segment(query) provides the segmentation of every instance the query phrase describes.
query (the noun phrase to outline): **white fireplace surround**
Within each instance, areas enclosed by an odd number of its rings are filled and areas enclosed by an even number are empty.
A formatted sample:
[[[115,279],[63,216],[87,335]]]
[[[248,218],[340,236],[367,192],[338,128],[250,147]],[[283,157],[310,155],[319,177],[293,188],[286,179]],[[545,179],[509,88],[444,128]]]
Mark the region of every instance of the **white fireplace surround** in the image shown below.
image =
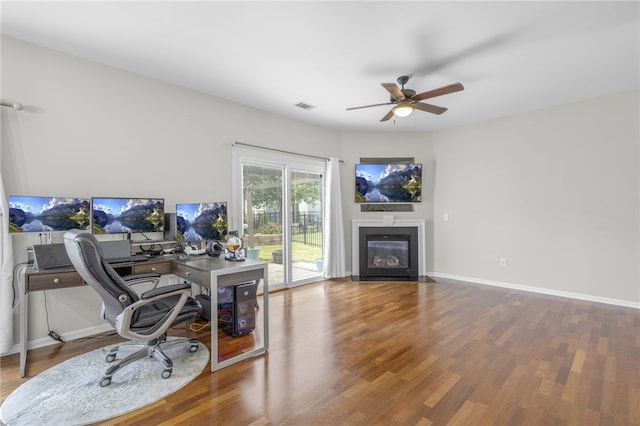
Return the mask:
[[[359,276],[359,232],[361,227],[418,227],[418,272],[420,276],[426,276],[426,254],[425,221],[417,219],[397,219],[392,215],[383,215],[382,219],[352,219],[352,276]]]

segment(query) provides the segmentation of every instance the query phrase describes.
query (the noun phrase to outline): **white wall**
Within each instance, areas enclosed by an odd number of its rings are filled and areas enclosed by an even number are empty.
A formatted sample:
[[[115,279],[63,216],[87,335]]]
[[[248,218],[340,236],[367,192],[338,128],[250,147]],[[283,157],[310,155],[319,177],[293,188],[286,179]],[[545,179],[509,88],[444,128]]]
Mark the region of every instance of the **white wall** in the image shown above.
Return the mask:
[[[434,206],[436,249],[435,272],[465,278],[513,284],[623,301],[640,302],[639,119],[639,92],[635,91],[558,107],[434,134],[434,149],[436,161],[436,177]],[[499,266],[500,257],[507,257],[507,268]],[[442,220],[445,213],[449,215],[449,221]]]
[[[212,201],[231,201],[231,143],[237,141],[323,156],[338,155],[340,148],[336,132],[312,126],[196,92],[129,73],[6,37],[2,37],[2,98],[17,100],[25,105],[23,112],[1,107],[2,129],[1,168],[7,194],[80,197],[103,196],[164,197],[168,211],[174,211],[177,202]],[[64,337],[75,331],[102,325],[97,298],[88,287],[47,292],[50,326]],[[31,294],[29,314],[30,319],[29,340],[47,339],[43,292]],[[36,235],[12,235],[16,262],[26,262],[26,247],[40,243]],[[62,235],[54,232],[54,242],[62,242]],[[17,331],[17,313],[14,322]]]
[[[321,156],[341,157],[347,270],[351,269],[351,219],[381,217],[382,213],[362,213],[353,199],[355,163],[362,157],[413,157],[424,166],[423,202],[414,205],[414,213],[397,213],[398,218],[424,218],[427,223],[427,270],[442,275],[535,287],[638,303],[640,281],[638,92],[618,95],[452,130],[434,133],[344,132],[323,129],[12,39],[2,37],[2,98],[22,102],[26,108],[20,112],[1,107],[1,168],[7,194],[74,196],[164,196],[170,212],[175,203],[202,200],[231,200],[231,142],[238,141]],[[64,336],[104,324],[98,317],[99,300],[88,287],[47,292],[50,326]],[[31,296],[29,340],[47,340],[43,292]],[[26,247],[39,243],[37,236],[13,235],[16,262],[26,261]],[[498,258],[507,256],[508,268],[499,268]],[[442,222],[442,213],[449,213],[450,221]]]

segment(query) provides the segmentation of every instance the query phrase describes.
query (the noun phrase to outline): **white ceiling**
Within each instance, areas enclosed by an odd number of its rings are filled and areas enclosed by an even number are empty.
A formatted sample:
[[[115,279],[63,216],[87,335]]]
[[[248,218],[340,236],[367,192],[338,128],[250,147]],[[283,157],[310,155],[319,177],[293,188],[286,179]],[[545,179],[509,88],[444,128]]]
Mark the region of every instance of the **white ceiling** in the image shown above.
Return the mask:
[[[312,124],[342,130],[427,131],[473,123],[575,101],[640,88],[640,2],[576,2],[465,2],[281,1],[273,2],[219,1],[66,2],[1,1],[1,29],[3,34]],[[421,92],[460,81],[466,90],[425,101],[450,109],[440,116],[418,111],[407,118],[378,122],[390,109],[385,106],[346,112],[347,107],[388,102],[389,96],[380,83],[393,82],[403,73],[412,77],[406,87]],[[293,106],[300,101],[316,106],[309,111]]]

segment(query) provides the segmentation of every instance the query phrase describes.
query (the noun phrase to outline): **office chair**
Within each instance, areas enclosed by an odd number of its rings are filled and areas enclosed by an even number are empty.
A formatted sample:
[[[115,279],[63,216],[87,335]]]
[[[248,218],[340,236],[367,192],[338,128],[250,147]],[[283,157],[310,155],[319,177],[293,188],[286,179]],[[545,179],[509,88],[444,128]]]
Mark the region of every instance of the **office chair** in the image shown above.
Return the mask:
[[[190,296],[190,286],[186,283],[153,288],[139,295],[130,286],[148,278],[152,280],[157,279],[157,274],[130,275],[127,282],[104,260],[100,246],[93,235],[75,230],[64,233],[64,244],[71,262],[84,281],[98,293],[102,300],[101,314],[104,320],[113,326],[120,336],[131,341],[127,344],[112,348],[105,360],[109,363],[115,362],[119,348],[132,347],[139,349],[108,368],[100,382],[100,387],[108,386],[114,374],[123,367],[137,360],[151,356],[165,364],[161,377],[166,379],[171,376],[173,363],[162,350],[182,344],[190,344],[190,352],[197,352],[199,345],[199,340],[186,338],[167,340],[167,329],[188,320],[198,319],[202,311],[200,303]]]

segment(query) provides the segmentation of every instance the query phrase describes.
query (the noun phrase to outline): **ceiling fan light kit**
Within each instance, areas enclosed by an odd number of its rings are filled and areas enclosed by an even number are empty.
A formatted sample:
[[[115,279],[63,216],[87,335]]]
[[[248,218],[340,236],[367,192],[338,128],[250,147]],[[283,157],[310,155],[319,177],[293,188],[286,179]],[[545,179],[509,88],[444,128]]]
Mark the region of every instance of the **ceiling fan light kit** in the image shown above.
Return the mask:
[[[414,107],[408,102],[404,101],[402,102],[392,109],[394,114],[399,117],[406,117],[410,115],[414,110]]]
[[[445,112],[447,108],[421,102],[423,100],[463,90],[465,89],[461,83],[455,83],[435,89],[417,94],[413,89],[405,89],[404,85],[408,82],[409,76],[399,76],[396,83],[380,83],[390,93],[390,100],[386,103],[347,108],[347,110],[353,110],[385,105],[396,105],[379,121],[383,122],[389,120],[392,116],[405,117],[409,116],[415,109],[440,115]]]

